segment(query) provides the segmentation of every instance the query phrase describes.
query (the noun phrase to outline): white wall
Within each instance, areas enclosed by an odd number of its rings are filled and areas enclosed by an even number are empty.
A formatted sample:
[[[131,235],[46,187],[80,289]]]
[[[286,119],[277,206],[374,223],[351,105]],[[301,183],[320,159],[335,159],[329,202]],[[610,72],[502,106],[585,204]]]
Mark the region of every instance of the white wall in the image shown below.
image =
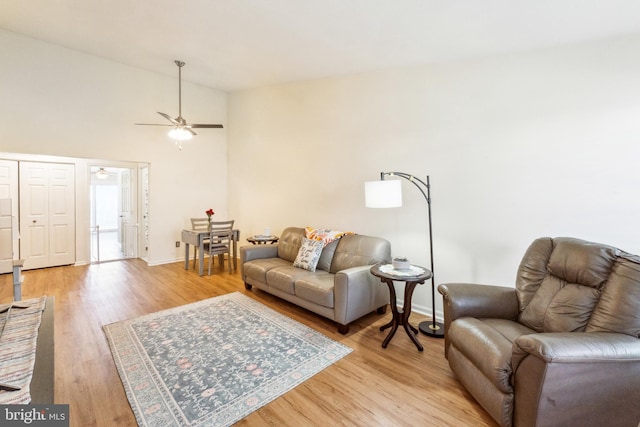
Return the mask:
[[[491,283],[512,286],[519,261],[530,242],[540,236],[570,236],[611,244],[633,253],[640,253],[640,200],[638,193],[640,186],[640,38],[628,38],[514,55],[296,83],[231,93],[229,97],[229,177],[230,209],[245,234],[259,233],[268,224],[276,234],[288,225],[329,227],[384,237],[391,241],[393,255],[407,255],[414,263],[429,266],[425,201],[415,188],[403,181],[404,207],[389,211],[364,208],[363,182],[378,179],[380,171],[398,171],[431,176],[436,284],[454,281]],[[430,312],[430,290],[425,285],[414,293],[414,309]]]
[[[195,123],[224,123],[225,129],[203,129],[180,153],[166,135],[167,128],[148,126],[135,126],[134,122],[161,123],[165,120],[155,113],[161,111],[176,116],[178,111],[177,67],[173,63],[174,58],[167,58],[167,76],[159,75],[0,30],[0,152],[150,163],[150,242],[149,261],[151,265],[183,258],[183,248],[175,249],[175,241],[180,240],[180,232],[192,216],[203,216],[206,209],[213,208],[221,220],[228,216],[227,191],[226,93],[183,81],[183,116]],[[79,238],[88,240],[89,212],[87,170],[78,171],[79,224],[78,228]],[[78,262],[88,261],[89,257],[87,244],[79,246]],[[180,58],[187,62],[182,78],[188,80],[188,58]],[[78,161],[77,166],[88,170],[87,161]]]
[[[428,265],[426,205],[417,190],[403,182],[405,207],[388,211],[364,208],[363,182],[378,179],[380,171],[402,171],[432,177],[436,282],[473,281],[511,285],[520,257],[532,239],[541,236],[573,236],[611,244],[640,254],[639,201],[640,118],[640,37],[458,63],[393,70],[235,92],[227,97],[226,93],[183,82],[183,114],[192,121],[224,123],[224,130],[205,130],[179,153],[160,128],[133,126],[133,122],[161,122],[155,111],[177,114],[177,73],[170,57],[166,76],[147,72],[0,30],[0,152],[151,163],[151,264],[181,259],[183,251],[173,247],[188,219],[213,207],[217,219],[234,218],[243,236],[262,232],[269,225],[276,234],[289,225],[339,228],[389,238],[395,255],[406,255],[416,264]],[[427,312],[430,305],[430,291],[422,286],[413,297],[417,308]],[[89,224],[88,197],[80,229]],[[87,189],[88,194],[87,170],[78,172]],[[88,170],[89,160],[77,163]]]

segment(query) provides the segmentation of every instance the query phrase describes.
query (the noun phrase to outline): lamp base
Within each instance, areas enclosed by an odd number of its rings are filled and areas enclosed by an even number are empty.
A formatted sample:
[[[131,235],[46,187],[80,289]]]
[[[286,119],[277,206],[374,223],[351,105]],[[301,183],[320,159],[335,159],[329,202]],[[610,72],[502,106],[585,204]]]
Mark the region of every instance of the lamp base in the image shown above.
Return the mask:
[[[431,337],[436,338],[444,338],[444,324],[437,322],[432,321],[426,321],[422,322],[418,325],[418,329],[424,334]]]

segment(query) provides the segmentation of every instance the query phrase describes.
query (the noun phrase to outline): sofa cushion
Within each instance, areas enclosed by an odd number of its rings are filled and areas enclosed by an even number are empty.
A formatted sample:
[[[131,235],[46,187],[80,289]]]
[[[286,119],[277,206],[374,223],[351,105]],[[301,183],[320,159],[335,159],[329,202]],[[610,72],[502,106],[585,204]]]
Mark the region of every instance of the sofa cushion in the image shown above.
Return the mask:
[[[278,242],[278,257],[285,260],[292,262],[295,260],[302,242],[305,237],[305,233],[303,228],[295,227],[288,227],[282,232]]]
[[[512,386],[509,381],[512,373],[512,367],[511,362],[513,341],[519,336],[536,332],[514,321],[502,319],[480,319],[468,317],[463,317],[452,322],[447,333],[449,339],[462,354],[470,361],[494,384],[496,388],[505,393],[512,392]]]
[[[305,237],[302,242],[297,255],[293,263],[293,266],[314,272],[316,270],[316,266],[320,258],[324,245],[322,241],[310,239]]]
[[[384,262],[391,263],[390,244],[387,240],[375,237],[359,235],[353,235],[344,235],[338,242],[331,265],[330,272],[335,274],[339,271],[353,267],[368,265]]]
[[[285,260],[278,258],[264,258],[260,259],[256,259],[243,263],[243,270],[245,275],[248,279],[252,279],[261,283],[266,284],[267,282],[267,272],[273,268],[292,265],[291,263]]]
[[[294,287],[295,289],[295,295],[307,301],[330,308],[334,308],[334,275],[324,271],[316,271],[315,275],[306,277],[296,280]]]
[[[312,277],[317,273],[294,267],[290,262],[285,266],[280,266],[269,270],[266,274],[267,282],[268,286],[289,294],[295,295],[294,287],[294,283],[298,280],[311,276]]]
[[[346,234],[355,234],[352,232],[345,232],[333,230],[321,229],[317,229],[307,226],[305,229],[305,234],[308,239],[321,240],[324,244],[324,248],[322,251],[320,259],[316,268],[322,270],[329,272],[331,267],[331,264],[339,239]]]
[[[337,247],[339,240],[335,240],[324,247],[321,254],[320,258],[316,267],[317,270],[322,270],[328,272],[330,271],[331,265],[335,251]]]

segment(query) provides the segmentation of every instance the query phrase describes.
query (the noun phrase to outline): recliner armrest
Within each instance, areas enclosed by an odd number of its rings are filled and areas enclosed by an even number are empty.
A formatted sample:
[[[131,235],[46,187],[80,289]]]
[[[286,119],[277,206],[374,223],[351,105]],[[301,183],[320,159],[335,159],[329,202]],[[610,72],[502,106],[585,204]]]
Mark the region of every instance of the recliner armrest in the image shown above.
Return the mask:
[[[548,363],[595,363],[621,361],[640,361],[640,339],[619,333],[589,332],[558,332],[554,333],[540,333],[520,336],[514,341],[512,362],[514,371],[525,356],[532,355],[537,357]]]
[[[512,320],[516,320],[519,312],[518,301],[515,288],[487,285],[460,283],[439,284],[438,290],[443,296],[444,301],[445,323],[450,322],[461,317],[490,318],[500,318]]]
[[[515,392],[513,425],[528,426],[562,427],[567,425],[586,426],[614,425],[635,427],[640,419],[640,407],[636,404],[640,399],[640,339],[625,334],[602,332],[565,332],[559,333],[539,333],[520,336],[514,341],[512,360],[513,373],[512,380]]]
[[[488,318],[499,318],[511,320],[516,320],[519,312],[519,305],[515,288],[487,285],[462,283],[439,284],[438,291],[443,295],[444,305],[444,323],[445,357],[448,358],[449,347],[451,343],[448,336],[448,331],[451,324],[455,319],[463,317]]]

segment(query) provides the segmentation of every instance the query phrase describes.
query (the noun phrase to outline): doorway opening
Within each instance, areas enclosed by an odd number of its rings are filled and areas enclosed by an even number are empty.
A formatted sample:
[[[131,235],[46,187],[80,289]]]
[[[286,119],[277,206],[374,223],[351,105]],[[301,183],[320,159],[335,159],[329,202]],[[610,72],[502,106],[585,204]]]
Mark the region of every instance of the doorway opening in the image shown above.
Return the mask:
[[[91,245],[91,263],[97,263],[138,257],[137,185],[137,170],[133,168],[90,166],[90,187],[91,221],[90,225]]]

